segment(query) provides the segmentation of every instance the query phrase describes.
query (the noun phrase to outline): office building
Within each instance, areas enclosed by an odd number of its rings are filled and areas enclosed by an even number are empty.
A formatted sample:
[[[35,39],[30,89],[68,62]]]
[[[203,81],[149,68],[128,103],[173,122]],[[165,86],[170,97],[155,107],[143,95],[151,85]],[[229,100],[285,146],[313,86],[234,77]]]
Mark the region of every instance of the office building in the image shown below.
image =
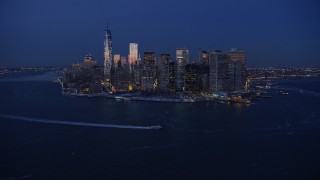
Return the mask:
[[[156,60],[155,53],[153,52],[144,52],[144,65],[155,65]]]
[[[106,80],[106,81],[110,83],[111,79],[111,69],[113,64],[112,49],[112,36],[111,32],[108,27],[108,22],[107,24],[107,29],[105,30],[104,45],[104,73]]]
[[[200,49],[199,52],[199,62],[200,64],[209,65],[209,51],[205,51]]]
[[[96,65],[97,65],[97,62],[94,60],[92,55],[88,54],[89,55],[86,55],[84,59],[83,66],[85,68],[91,68]]]
[[[229,60],[228,63],[228,74],[230,78],[230,84],[229,90],[232,91],[238,91],[242,89],[243,89],[242,84],[242,78],[243,78],[241,70],[242,66],[242,65],[241,61],[237,60]]]
[[[233,75],[232,76],[239,78],[241,78],[236,81],[241,81],[241,88],[239,89],[238,87],[234,88],[235,89],[240,90],[240,89],[244,89],[246,82],[247,77],[246,64],[246,56],[244,51],[238,51],[238,50],[234,48],[227,52],[228,60],[233,68],[235,65],[234,63],[237,62],[237,63],[239,62],[241,64],[237,64],[236,63],[236,67],[240,66],[241,72],[241,76]]]
[[[199,64],[199,79],[200,83],[201,91],[206,93],[210,93],[210,74],[209,65],[201,64]]]
[[[159,91],[163,92],[167,92],[168,91],[169,79],[169,68],[170,54],[161,54],[160,56],[160,60],[158,64],[159,73],[158,78],[158,83]]]
[[[170,93],[174,93],[176,89],[176,62],[169,62],[168,73],[169,75],[168,90]]]
[[[138,62],[138,44],[136,43],[129,43],[129,56],[128,58],[130,66],[132,64],[137,64]]]
[[[229,91],[230,84],[229,86],[228,66],[227,55],[218,50],[214,52],[211,52],[210,55],[209,61],[210,75],[210,88],[211,92],[224,91]]]
[[[195,93],[199,93],[200,91],[199,71],[199,66],[196,64],[187,64],[185,67],[185,91]]]
[[[120,54],[114,54],[114,67],[117,68],[118,68],[119,62],[121,59],[119,58],[121,58]]]
[[[121,62],[122,66],[125,65],[129,64],[128,63],[127,60],[128,59],[124,56],[121,57]]]
[[[179,56],[178,58],[177,56],[176,72],[176,91],[179,92],[183,92],[184,90],[184,79],[185,65],[183,57]]]
[[[154,77],[154,73],[153,75],[154,70],[154,66],[143,65],[141,68],[141,90],[148,93],[153,91],[154,89],[154,82],[155,84]]]
[[[176,51],[176,61],[179,57],[180,60],[182,57],[183,61],[183,62],[185,65],[189,63],[189,50],[185,48],[177,48]]]

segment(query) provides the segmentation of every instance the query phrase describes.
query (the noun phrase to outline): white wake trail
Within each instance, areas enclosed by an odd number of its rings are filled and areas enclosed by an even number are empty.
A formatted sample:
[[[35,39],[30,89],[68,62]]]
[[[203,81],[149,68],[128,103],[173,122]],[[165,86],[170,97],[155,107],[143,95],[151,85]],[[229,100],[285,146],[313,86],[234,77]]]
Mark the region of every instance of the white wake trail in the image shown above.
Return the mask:
[[[130,129],[134,129],[149,130],[154,129],[149,126],[141,126],[127,125],[109,124],[90,123],[86,122],[77,122],[71,121],[55,120],[43,119],[39,119],[21,116],[7,115],[0,115],[0,117],[10,119],[26,121],[33,122],[41,123],[54,124],[70,125],[77,126],[96,127],[113,128]]]

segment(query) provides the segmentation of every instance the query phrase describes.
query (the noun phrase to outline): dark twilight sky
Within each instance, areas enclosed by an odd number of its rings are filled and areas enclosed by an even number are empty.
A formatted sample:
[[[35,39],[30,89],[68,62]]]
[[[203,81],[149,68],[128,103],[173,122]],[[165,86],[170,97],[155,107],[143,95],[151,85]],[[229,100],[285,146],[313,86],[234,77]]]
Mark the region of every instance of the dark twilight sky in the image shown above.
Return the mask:
[[[245,51],[247,55],[247,63],[249,67],[284,66],[320,66],[320,0],[314,0],[199,0],[195,1],[189,0],[180,1],[168,0],[49,0],[1,0],[0,5],[0,51],[1,55],[0,66],[69,65],[76,62],[81,62],[86,54],[91,53],[101,64],[103,60],[103,46],[104,30],[109,17],[109,27],[112,32],[114,53],[119,53],[123,56],[128,56],[129,42],[139,42],[139,51],[142,56],[144,51],[155,51],[157,55],[161,53],[171,53],[174,58],[175,48],[182,47],[189,48],[192,61],[197,59],[198,48],[215,50],[220,48],[223,52],[233,48]]]

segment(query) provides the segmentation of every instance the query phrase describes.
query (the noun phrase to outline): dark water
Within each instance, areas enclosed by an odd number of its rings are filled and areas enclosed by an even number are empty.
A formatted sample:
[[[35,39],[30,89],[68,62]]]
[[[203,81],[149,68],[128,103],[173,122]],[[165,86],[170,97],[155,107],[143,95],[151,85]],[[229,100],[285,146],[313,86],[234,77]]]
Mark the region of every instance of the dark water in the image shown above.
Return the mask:
[[[93,98],[62,96],[60,85],[49,80],[56,78],[54,73],[18,73],[0,76],[0,179],[320,179],[320,79],[278,80],[277,86],[288,89],[289,95],[285,96],[275,89],[273,98],[255,102],[250,105],[206,103],[183,104],[179,103],[138,102],[121,102],[103,98]],[[42,121],[59,121],[93,123],[125,126],[130,125],[142,127],[159,124],[164,128],[160,130],[137,129],[129,127],[125,129],[108,127],[93,127],[24,121],[27,119]]]

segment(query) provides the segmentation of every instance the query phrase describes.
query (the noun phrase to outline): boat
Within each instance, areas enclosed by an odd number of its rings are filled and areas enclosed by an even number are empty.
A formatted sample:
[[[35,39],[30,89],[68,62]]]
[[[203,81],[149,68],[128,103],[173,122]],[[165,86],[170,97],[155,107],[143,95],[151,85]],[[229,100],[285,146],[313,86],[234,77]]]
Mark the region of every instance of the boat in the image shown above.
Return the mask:
[[[150,129],[161,129],[163,128],[159,125],[154,125],[150,126]]]
[[[281,91],[279,92],[283,95],[288,95],[289,93],[285,91]]]
[[[115,96],[115,99],[118,100],[130,101],[130,98],[125,97],[121,96]]]

